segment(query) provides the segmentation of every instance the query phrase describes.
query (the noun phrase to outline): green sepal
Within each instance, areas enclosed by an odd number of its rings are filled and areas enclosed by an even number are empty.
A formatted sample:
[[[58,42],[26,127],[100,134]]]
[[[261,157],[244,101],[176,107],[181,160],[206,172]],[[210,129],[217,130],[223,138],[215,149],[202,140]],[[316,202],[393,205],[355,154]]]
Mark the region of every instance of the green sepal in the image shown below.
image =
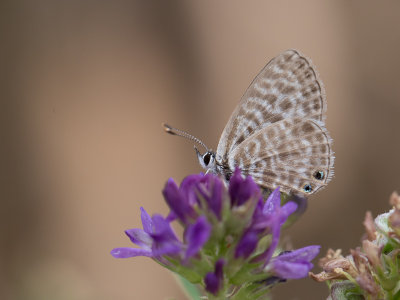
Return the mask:
[[[400,289],[390,298],[393,300],[400,300]]]
[[[270,291],[272,285],[266,285],[261,283],[255,282],[251,282],[243,285],[242,286],[238,292],[232,297],[231,296],[231,300],[262,300],[269,299],[269,295],[266,294]]]
[[[400,280],[400,276],[398,264],[396,263],[390,255],[382,254],[382,257],[385,263],[385,267],[386,271],[384,273],[382,270],[378,270],[378,278],[379,276],[380,285],[383,289],[387,291],[391,291],[395,289],[398,284]]]
[[[175,274],[174,275],[174,276],[179,285],[189,299],[196,300],[200,300],[201,298],[201,294],[197,286],[193,284],[183,277],[179,275]]]
[[[198,269],[191,267],[190,268],[185,266],[181,264],[175,264],[174,268],[168,267],[168,269],[169,269],[175,273],[183,277],[192,283],[199,283],[201,282],[203,277],[201,276],[203,275],[198,272]],[[167,259],[171,262],[174,262],[174,260],[168,257],[164,257]]]
[[[331,293],[327,300],[363,300],[365,299],[359,287],[355,285],[351,282],[346,280],[347,281],[342,281],[333,283],[331,287]]]
[[[241,266],[239,270],[236,266],[228,266],[232,269],[227,269],[227,274],[231,270],[234,272],[230,273],[234,275],[230,276],[230,283],[234,284],[235,285],[240,285],[246,282],[251,282],[259,280],[263,280],[267,278],[268,274],[261,272],[256,274],[252,274],[256,269],[261,268],[261,263],[248,263]]]

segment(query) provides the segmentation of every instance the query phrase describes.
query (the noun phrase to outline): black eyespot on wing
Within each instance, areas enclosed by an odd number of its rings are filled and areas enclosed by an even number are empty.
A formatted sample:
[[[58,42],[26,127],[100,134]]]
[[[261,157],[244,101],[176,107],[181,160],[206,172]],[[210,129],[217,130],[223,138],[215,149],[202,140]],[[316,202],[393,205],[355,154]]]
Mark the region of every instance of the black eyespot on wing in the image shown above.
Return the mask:
[[[211,155],[210,153],[206,153],[203,158],[203,161],[206,166],[208,165],[210,161]]]
[[[323,180],[325,176],[323,171],[316,171],[313,176],[314,176],[315,179],[319,180]]]
[[[313,192],[312,191],[312,186],[309,184],[305,184],[303,188],[304,192],[309,193]]]

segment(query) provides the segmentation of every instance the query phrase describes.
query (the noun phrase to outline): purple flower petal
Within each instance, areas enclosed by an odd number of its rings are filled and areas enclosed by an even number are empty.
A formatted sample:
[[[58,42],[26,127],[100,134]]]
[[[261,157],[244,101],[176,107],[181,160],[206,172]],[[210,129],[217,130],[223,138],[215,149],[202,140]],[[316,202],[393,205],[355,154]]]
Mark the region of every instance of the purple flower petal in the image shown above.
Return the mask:
[[[154,231],[151,235],[155,242],[175,241],[179,242],[178,241],[178,239],[172,229],[169,222],[160,215],[156,214],[157,215],[154,215],[152,219],[154,224]]]
[[[196,223],[193,224],[188,227],[185,233],[185,241],[189,244],[185,255],[186,260],[195,255],[196,255],[206,242],[208,241],[212,227],[207,221],[205,216],[202,216],[197,219]]]
[[[143,230],[141,229],[136,228],[134,229],[129,229],[125,231],[126,234],[130,239],[133,243],[146,249],[151,249],[151,247],[153,240],[151,236]]]
[[[219,289],[220,282],[217,276],[212,272],[208,272],[210,273],[207,273],[204,279],[205,285],[206,290],[211,293],[215,295],[216,295]]]
[[[181,251],[182,247],[182,243],[178,239],[172,229],[169,222],[160,215],[154,215],[152,219],[154,224],[154,233],[150,235],[153,239],[153,244],[152,248],[154,256],[158,256],[166,254],[177,254]]]
[[[229,193],[231,198],[231,202],[232,206],[240,206],[242,205],[251,198],[256,196],[258,198],[261,194],[260,190],[257,184],[253,180],[249,175],[244,180],[239,169],[237,167],[234,173],[230,180],[229,187]]]
[[[143,249],[137,248],[133,248],[123,247],[121,248],[115,248],[111,251],[111,255],[116,258],[127,258],[139,256],[145,256],[149,257],[153,256],[152,251],[150,250]]]
[[[298,279],[306,277],[313,266],[313,264],[308,262],[302,262],[298,263],[279,261],[274,261],[273,265],[274,273],[277,276],[284,279]]]
[[[280,194],[280,188],[278,187],[271,193],[266,201],[264,206],[263,209],[263,213],[265,216],[273,214],[277,213],[276,212],[280,207],[280,201],[281,203]]]
[[[225,263],[225,260],[224,259],[220,259],[216,262],[215,267],[215,273],[221,280],[223,277],[223,267]]]
[[[209,292],[215,295],[217,295],[218,291],[221,289],[223,282],[223,267],[225,263],[224,259],[220,259],[216,262],[215,266],[215,270],[216,271],[207,273],[204,279],[205,285],[205,289]]]
[[[288,216],[295,212],[298,206],[295,202],[290,202],[292,201],[288,202],[283,206],[281,208],[281,212],[283,216],[284,216],[286,220]]]
[[[166,201],[170,208],[181,221],[186,224],[188,223],[188,216],[193,215],[194,211],[187,201],[187,200],[181,192],[176,184],[171,177],[167,182],[163,190],[163,194]]]
[[[177,215],[172,211],[170,211],[166,219],[168,222],[171,222],[177,219]]]
[[[285,205],[278,210],[279,211],[280,219],[280,224],[283,225],[291,214],[295,212],[298,206],[296,203],[292,202],[287,202]]]
[[[182,249],[182,246],[177,242],[166,242],[162,243],[155,243],[153,248],[152,251],[152,257],[156,257],[164,255],[176,255],[180,253]]]
[[[198,189],[201,195],[206,201],[210,210],[215,214],[218,219],[221,219],[222,201],[224,186],[223,182],[216,176],[211,174],[204,175],[198,185]]]
[[[257,213],[259,214],[254,214],[252,228],[256,230],[262,231],[269,227],[272,227],[274,223],[278,223],[280,227],[283,225],[291,214],[296,211],[297,204],[293,202],[286,203],[283,207],[275,206],[272,201],[267,204],[267,202],[264,206],[264,210],[268,206],[270,207],[263,211],[265,212],[263,214]]]
[[[149,234],[152,233],[153,229],[153,224],[152,220],[150,216],[143,207],[140,208],[141,212],[141,218],[143,229],[145,232]]]
[[[222,202],[223,192],[224,187],[222,181],[221,181],[217,178],[214,182],[213,190],[212,192],[212,196],[208,201],[209,208],[211,209],[219,220],[221,219]]]
[[[121,258],[125,258],[139,256],[159,257],[162,255],[171,254],[169,255],[178,254],[182,251],[182,244],[178,239],[172,229],[168,220],[164,219],[161,215],[154,215],[151,219],[144,209],[142,209],[142,215],[143,225],[149,233],[141,229],[130,229],[125,231],[130,240],[142,248],[115,248],[111,253],[114,257]]]
[[[229,193],[231,200],[232,205],[235,204],[236,200],[235,200],[239,190],[240,190],[240,185],[243,180],[240,170],[237,167],[234,172],[229,181]]]
[[[280,219],[282,219],[280,215],[282,214],[280,204],[281,200],[280,199],[280,193],[279,187],[270,194],[268,198],[262,206],[260,204],[260,200],[256,207],[256,209],[253,215],[252,229],[259,232],[263,232],[263,230],[265,234],[271,233],[273,228],[277,222],[281,225]],[[287,208],[290,209],[290,207]]]
[[[307,276],[309,271],[312,269],[313,265],[310,261],[315,258],[318,254],[321,246],[309,246],[303,248],[288,252],[286,252],[276,257],[272,261],[272,267],[274,274],[282,278],[289,279],[295,279],[302,278]]]
[[[179,188],[182,194],[185,198],[187,203],[192,207],[198,204],[198,199],[197,195],[198,183],[204,178],[204,174],[194,174],[188,176],[184,178]]]
[[[321,247],[317,245],[312,245],[288,252],[282,254],[277,257],[277,259],[287,261],[293,262],[305,260],[303,261],[310,261],[314,259],[318,254],[320,250]]]
[[[235,259],[241,257],[246,258],[250,256],[250,255],[255,249],[257,245],[259,239],[257,233],[253,232],[250,231],[243,236],[236,247],[235,255]]]

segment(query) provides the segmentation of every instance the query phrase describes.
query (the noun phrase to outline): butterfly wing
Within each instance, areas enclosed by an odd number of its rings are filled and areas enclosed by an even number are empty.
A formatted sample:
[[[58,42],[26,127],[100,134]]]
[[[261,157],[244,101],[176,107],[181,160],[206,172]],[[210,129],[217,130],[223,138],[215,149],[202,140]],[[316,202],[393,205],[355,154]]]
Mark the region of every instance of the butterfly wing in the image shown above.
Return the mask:
[[[322,188],[331,180],[333,173],[334,156],[331,147],[331,139],[322,122],[313,120],[304,120],[301,118],[293,118],[280,121],[270,125],[256,132],[239,145],[229,154],[228,163],[232,171],[236,166],[240,168],[244,174],[251,175],[256,182],[261,186],[265,188],[273,189],[280,186],[282,191],[286,193],[296,192],[306,194],[312,194]]]
[[[271,60],[261,71],[247,89],[237,107],[232,114],[221,136],[216,153],[218,161],[223,162],[227,160],[229,154],[240,144],[254,133],[269,126],[274,123],[284,119],[297,117],[324,122],[324,113],[326,110],[326,102],[324,89],[310,60],[305,57],[295,50],[288,50]]]

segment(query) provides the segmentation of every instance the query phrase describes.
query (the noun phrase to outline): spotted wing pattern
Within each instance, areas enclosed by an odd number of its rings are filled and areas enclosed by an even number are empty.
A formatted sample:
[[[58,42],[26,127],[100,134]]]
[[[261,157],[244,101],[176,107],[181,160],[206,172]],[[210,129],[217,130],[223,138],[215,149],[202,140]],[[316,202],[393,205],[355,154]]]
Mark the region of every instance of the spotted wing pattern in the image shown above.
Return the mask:
[[[332,176],[334,156],[331,147],[331,140],[324,124],[326,108],[326,101],[324,88],[311,61],[295,50],[288,50],[271,60],[261,71],[249,86],[236,109],[231,116],[222,134],[216,153],[216,158],[219,163],[232,171],[238,166],[243,173],[251,175],[262,186],[268,188],[279,186],[286,192],[295,191],[308,194],[313,193],[328,183]]]
[[[303,120],[300,118],[294,118],[280,121],[258,131],[235,148],[229,156],[229,168],[233,170],[236,166],[240,168],[244,174],[251,175],[256,182],[261,186],[265,188],[273,189],[280,185],[282,191],[289,194],[290,192],[311,194],[324,187],[331,180],[333,173],[333,166],[334,158],[331,149],[331,140],[322,122],[311,120]]]

